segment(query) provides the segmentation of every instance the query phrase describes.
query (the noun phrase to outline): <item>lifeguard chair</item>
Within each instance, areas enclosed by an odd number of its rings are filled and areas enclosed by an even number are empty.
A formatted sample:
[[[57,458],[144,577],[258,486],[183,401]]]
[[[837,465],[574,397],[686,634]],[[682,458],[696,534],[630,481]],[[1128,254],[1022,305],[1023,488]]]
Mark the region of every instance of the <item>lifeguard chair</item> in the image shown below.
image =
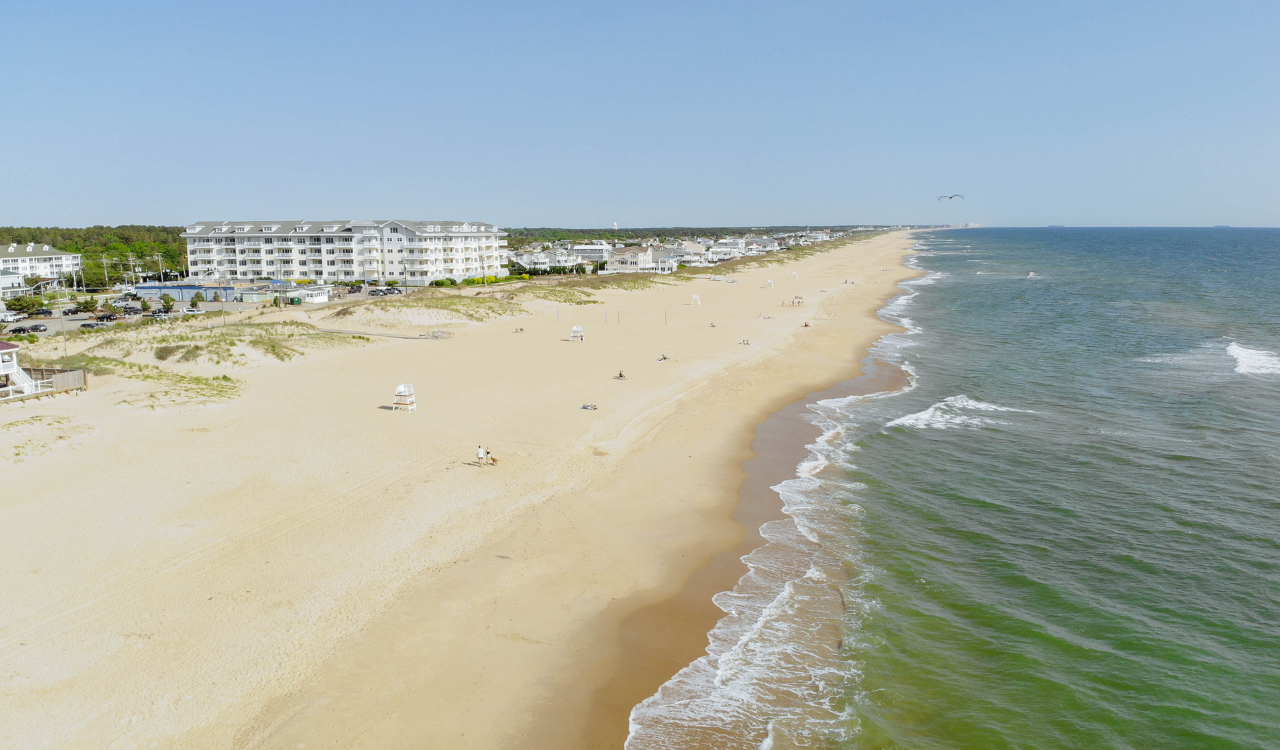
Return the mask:
[[[700,295],[694,294],[692,297],[691,305],[702,305]]]
[[[578,341],[585,342],[585,334],[582,326],[572,326],[569,342]]]
[[[393,410],[402,410],[411,412],[416,411],[416,402],[413,384],[399,384],[395,390],[394,399]]]

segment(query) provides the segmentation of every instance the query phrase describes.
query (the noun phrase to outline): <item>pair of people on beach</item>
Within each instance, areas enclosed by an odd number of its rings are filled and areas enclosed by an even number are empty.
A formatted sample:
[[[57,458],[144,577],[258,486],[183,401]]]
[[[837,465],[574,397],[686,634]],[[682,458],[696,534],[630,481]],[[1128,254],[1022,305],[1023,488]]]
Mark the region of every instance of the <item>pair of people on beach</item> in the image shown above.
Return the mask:
[[[477,459],[480,464],[496,465],[498,461],[487,448],[478,445],[477,452]]]

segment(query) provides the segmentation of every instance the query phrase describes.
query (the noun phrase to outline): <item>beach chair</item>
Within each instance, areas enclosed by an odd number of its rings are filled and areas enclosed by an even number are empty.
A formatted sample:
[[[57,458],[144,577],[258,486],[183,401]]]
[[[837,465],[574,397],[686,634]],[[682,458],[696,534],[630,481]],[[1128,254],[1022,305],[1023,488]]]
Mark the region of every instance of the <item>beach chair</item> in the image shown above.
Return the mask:
[[[416,411],[416,404],[414,392],[414,388],[412,384],[401,384],[396,387],[394,397],[393,410],[402,410],[411,412]]]
[[[585,334],[582,326],[572,326],[571,333],[569,341],[572,342],[576,340],[579,341],[585,341]]]

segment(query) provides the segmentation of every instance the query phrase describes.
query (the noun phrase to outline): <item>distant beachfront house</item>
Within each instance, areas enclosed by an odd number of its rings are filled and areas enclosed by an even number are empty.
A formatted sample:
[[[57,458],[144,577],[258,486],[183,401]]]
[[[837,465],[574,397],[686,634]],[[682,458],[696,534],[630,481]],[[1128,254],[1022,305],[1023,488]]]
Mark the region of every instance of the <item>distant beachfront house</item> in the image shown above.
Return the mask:
[[[777,239],[755,236],[749,236],[745,238],[747,253],[761,253],[774,252],[780,249]]]
[[[510,256],[511,261],[526,269],[546,272],[553,268],[568,268],[585,266],[590,265],[588,261],[566,250],[559,249],[538,252],[514,254]]]
[[[676,272],[681,264],[684,264],[682,257],[674,255],[665,255],[658,258],[656,262],[657,268],[657,272],[663,274],[667,274]]]
[[[726,238],[718,241],[707,250],[708,259],[714,262],[729,260],[743,256],[746,252],[746,245],[745,240],[738,238]]]
[[[608,261],[610,253],[615,249],[612,243],[604,240],[596,240],[583,244],[577,244],[570,247],[570,252],[579,257],[587,261],[594,263],[599,263]]]
[[[80,254],[57,251],[49,245],[40,245],[29,243],[25,245],[15,243],[0,249],[0,270],[18,274],[22,277],[39,277],[45,279],[56,279],[81,271],[81,258]]]
[[[8,271],[0,271],[0,300],[9,299],[26,295],[30,293],[30,288],[25,284],[23,276],[20,273]]]
[[[616,249],[610,252],[607,267],[609,271],[630,272],[656,272],[658,268],[652,248],[635,246],[629,246],[620,249]]]
[[[424,286],[446,277],[458,281],[486,276],[506,277],[507,235],[494,225],[474,222],[358,219],[324,221],[292,221],[201,222],[188,226],[182,236],[187,239],[190,275],[209,278],[346,281],[395,280],[406,286]]]

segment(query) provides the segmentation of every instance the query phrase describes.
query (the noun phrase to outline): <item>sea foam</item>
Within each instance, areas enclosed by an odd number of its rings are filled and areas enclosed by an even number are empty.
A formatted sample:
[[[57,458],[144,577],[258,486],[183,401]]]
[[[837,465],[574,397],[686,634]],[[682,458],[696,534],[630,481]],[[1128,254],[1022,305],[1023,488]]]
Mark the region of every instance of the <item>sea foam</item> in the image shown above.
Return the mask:
[[[886,424],[886,427],[903,427],[929,429],[946,429],[960,427],[980,427],[1008,423],[987,417],[974,415],[969,412],[1002,412],[1035,413],[1030,411],[997,405],[976,400],[964,395],[957,395],[945,399],[922,411],[895,419]]]
[[[1233,342],[1228,345],[1226,352],[1236,360],[1235,372],[1241,374],[1280,374],[1280,357],[1274,352],[1264,350],[1248,348]]]

